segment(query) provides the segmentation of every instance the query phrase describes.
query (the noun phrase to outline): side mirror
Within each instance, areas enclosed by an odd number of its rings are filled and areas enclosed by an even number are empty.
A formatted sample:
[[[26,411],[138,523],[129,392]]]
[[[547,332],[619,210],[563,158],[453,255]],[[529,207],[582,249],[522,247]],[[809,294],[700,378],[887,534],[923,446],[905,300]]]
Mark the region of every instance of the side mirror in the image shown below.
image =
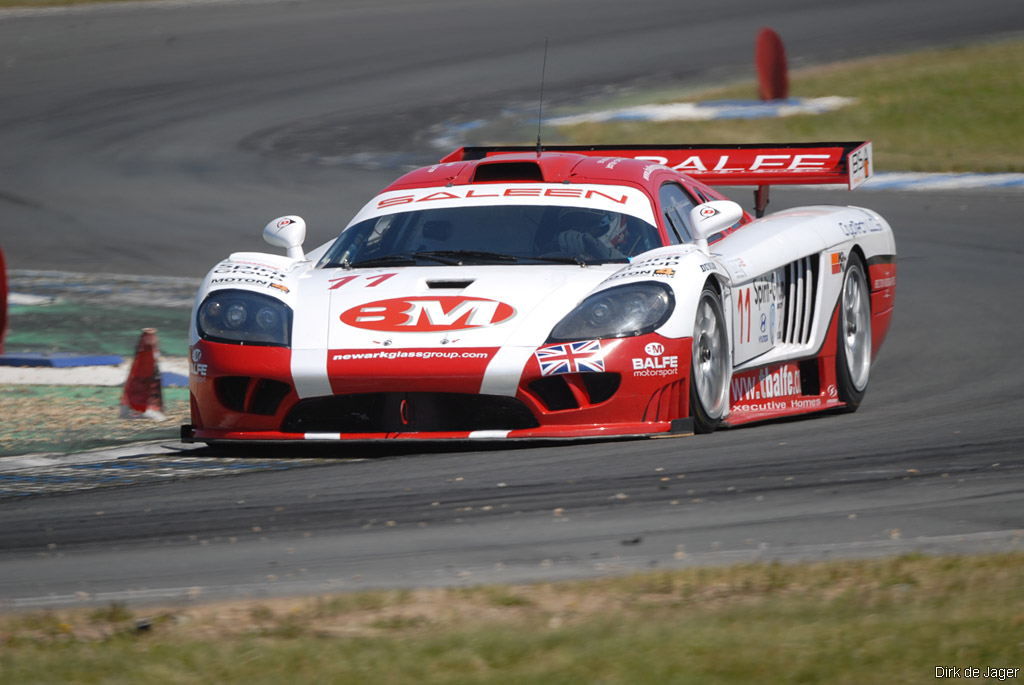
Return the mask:
[[[725,200],[718,200],[700,204],[690,211],[690,222],[694,235],[696,245],[705,252],[707,251],[707,239],[714,234],[726,229],[734,224],[742,218],[743,211],[740,205],[734,202]]]
[[[305,220],[298,216],[285,216],[272,220],[265,228],[263,234],[264,240],[272,246],[286,248],[288,257],[297,260],[301,260],[305,257],[302,247],[305,238],[306,228]]]

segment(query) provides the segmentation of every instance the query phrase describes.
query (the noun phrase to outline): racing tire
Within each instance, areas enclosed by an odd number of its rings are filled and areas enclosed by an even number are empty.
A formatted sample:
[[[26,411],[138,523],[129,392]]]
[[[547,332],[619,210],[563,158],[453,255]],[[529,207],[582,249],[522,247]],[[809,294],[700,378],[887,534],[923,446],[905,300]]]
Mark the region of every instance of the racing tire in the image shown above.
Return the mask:
[[[837,332],[836,373],[838,398],[846,405],[845,410],[851,412],[857,410],[864,396],[868,384],[871,360],[871,309],[866,270],[863,260],[854,252],[849,258],[840,295]]]
[[[710,433],[716,429],[728,413],[729,405],[729,385],[731,377],[731,360],[725,318],[720,296],[714,288],[705,286],[699,298],[693,332],[690,386],[690,408],[695,433]]]

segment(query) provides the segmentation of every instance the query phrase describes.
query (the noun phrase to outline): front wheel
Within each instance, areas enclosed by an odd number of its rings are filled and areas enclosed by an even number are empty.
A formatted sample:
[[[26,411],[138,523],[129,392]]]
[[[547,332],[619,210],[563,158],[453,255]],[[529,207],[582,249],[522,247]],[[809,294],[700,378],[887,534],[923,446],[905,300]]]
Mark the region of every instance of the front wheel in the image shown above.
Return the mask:
[[[690,389],[690,403],[695,433],[709,433],[715,430],[727,413],[728,409],[731,362],[724,315],[720,295],[712,287],[704,287],[697,306],[693,335]]]
[[[856,411],[865,393],[868,383],[871,359],[871,314],[866,272],[863,260],[857,254],[851,254],[848,264],[840,297],[839,317],[837,329],[836,373],[838,398],[845,403],[849,411]]]

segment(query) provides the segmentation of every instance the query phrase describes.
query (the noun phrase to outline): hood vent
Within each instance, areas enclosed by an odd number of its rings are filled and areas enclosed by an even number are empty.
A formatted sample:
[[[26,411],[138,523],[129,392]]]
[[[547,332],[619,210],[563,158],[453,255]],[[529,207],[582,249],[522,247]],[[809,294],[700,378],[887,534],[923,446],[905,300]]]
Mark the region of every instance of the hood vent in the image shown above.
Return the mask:
[[[464,289],[470,286],[476,279],[449,279],[447,280],[428,280],[427,283],[428,288],[433,289]]]

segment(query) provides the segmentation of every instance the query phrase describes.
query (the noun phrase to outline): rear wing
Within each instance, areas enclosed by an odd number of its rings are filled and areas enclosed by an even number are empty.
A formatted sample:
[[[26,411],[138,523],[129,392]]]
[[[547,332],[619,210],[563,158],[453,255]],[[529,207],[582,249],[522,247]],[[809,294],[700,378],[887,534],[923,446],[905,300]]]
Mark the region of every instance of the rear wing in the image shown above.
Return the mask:
[[[710,185],[846,184],[851,190],[862,184],[873,172],[871,141],[859,142],[770,144],[633,145],[599,146],[565,145],[543,146],[542,150],[549,152],[567,152],[586,155],[632,158],[663,164]],[[474,160],[497,154],[536,151],[534,146],[508,146],[504,147],[463,147],[445,157],[442,162]]]
[[[851,190],[865,182],[873,173],[872,145],[870,141],[853,142],[766,144],[732,144],[583,146],[579,145],[480,147],[463,147],[445,157],[442,162],[475,160],[498,154],[535,151],[566,152],[586,155],[631,158],[663,164],[709,185],[758,186],[755,202],[758,215],[762,215],[768,200],[768,185],[787,185],[845,184]]]

